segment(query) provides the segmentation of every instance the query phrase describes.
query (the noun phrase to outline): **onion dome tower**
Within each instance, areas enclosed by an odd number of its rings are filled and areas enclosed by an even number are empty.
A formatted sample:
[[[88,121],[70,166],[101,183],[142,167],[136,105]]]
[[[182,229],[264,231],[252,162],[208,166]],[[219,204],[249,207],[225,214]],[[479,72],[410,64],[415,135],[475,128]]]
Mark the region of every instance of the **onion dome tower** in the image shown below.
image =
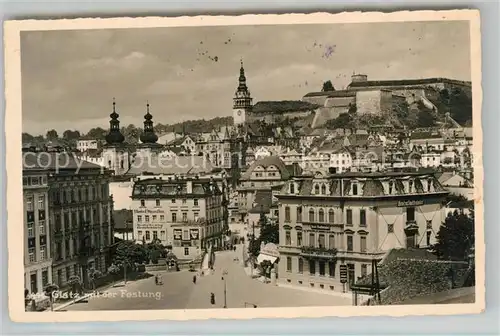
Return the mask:
[[[111,120],[110,121],[110,127],[109,132],[106,136],[106,140],[107,144],[111,146],[116,145],[120,145],[124,142],[125,138],[121,132],[120,129],[119,115],[116,111],[116,103],[114,97],[113,100],[113,111],[110,115]]]
[[[140,139],[142,143],[147,144],[155,144],[158,140],[158,136],[155,134],[153,126],[152,116],[150,113],[150,106],[148,102],[146,106],[147,108],[147,112],[144,116],[144,132],[141,134]]]

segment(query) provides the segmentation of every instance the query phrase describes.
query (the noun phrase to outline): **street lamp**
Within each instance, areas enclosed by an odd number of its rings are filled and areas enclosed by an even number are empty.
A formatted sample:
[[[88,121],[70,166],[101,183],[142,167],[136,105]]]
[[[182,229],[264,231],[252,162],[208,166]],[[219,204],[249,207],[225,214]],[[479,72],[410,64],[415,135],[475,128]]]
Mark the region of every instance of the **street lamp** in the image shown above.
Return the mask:
[[[223,308],[227,308],[227,290],[226,275],[228,274],[227,270],[224,270],[222,274],[222,279],[224,282],[224,304]]]

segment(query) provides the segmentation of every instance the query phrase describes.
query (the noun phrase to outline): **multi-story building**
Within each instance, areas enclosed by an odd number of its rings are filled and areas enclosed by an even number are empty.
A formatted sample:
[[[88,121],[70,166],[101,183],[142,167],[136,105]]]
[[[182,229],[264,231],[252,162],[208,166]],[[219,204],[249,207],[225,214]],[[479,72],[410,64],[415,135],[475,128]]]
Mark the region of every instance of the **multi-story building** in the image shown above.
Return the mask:
[[[42,194],[38,195],[37,205],[38,215],[38,233],[46,231],[46,235],[40,235],[40,252],[36,254],[41,258],[44,253],[52,258],[52,274],[47,278],[62,288],[66,286],[69,278],[74,275],[79,276],[85,286],[89,284],[89,272],[93,269],[105,272],[110,261],[107,257],[107,248],[113,241],[113,231],[110,214],[113,209],[113,205],[108,189],[110,172],[99,166],[80,160],[68,153],[31,153],[25,156],[24,163],[26,167],[34,167],[45,174],[45,179],[41,176],[42,182],[46,181],[48,200],[43,211]],[[27,210],[28,224],[34,214]],[[30,253],[34,250],[28,250],[28,258],[33,258]],[[46,227],[47,219],[50,224],[50,230]],[[41,223],[45,223],[45,228],[41,228]],[[28,237],[30,234],[30,226],[28,225]]]
[[[49,222],[47,218],[48,214],[48,173],[40,167],[32,166],[25,164],[23,168],[23,179],[24,227],[24,253],[25,287],[31,294],[42,293],[45,286],[52,282],[52,268],[50,232]]]
[[[98,148],[98,141],[97,139],[93,139],[86,136],[83,137],[77,141],[77,147],[76,145],[77,150],[81,152],[85,152],[89,150],[97,150]]]
[[[201,251],[209,246],[217,248],[222,246],[225,227],[224,222],[224,192],[213,179],[204,179],[193,177],[180,177],[174,178],[168,177],[167,179],[155,178],[137,180],[133,186],[132,201],[134,237],[139,241],[144,241],[148,243],[158,239],[164,246],[171,246],[174,254],[180,259],[193,259],[203,252]]]
[[[341,265],[346,265],[348,272],[348,283],[345,290],[359,277],[367,274],[372,261],[380,259],[385,252],[392,248],[404,247],[409,248],[425,248],[434,243],[443,219],[442,203],[448,193],[441,185],[430,170],[410,173],[353,173],[293,178],[284,185],[281,193],[277,195],[280,202],[279,216],[280,242],[279,280],[294,285],[342,291],[344,287],[340,281],[339,270]]]

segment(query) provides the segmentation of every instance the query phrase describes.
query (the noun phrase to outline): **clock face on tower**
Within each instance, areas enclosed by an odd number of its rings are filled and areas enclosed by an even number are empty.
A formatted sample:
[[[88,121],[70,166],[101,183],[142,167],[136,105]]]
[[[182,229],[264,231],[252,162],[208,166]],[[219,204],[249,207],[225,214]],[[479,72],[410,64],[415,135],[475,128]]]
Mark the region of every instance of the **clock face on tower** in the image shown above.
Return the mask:
[[[241,116],[242,112],[243,111],[239,110],[237,112],[238,116]]]

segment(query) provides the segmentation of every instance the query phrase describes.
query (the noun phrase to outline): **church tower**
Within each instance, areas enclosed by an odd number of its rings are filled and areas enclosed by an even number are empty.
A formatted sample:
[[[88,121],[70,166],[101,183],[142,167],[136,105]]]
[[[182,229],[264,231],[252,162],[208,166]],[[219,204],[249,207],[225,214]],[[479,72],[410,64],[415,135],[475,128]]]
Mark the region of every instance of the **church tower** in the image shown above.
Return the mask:
[[[125,138],[120,130],[119,114],[116,111],[116,103],[113,97],[113,110],[110,116],[110,127],[109,132],[106,136],[106,144],[103,149],[103,156],[104,166],[109,169],[114,171],[115,175],[121,175],[127,172],[129,168],[129,153],[125,142]]]
[[[150,155],[156,152],[163,147],[157,143],[159,137],[155,133],[153,125],[153,117],[150,112],[150,106],[148,102],[146,105],[147,112],[144,116],[144,128],[143,132],[140,137],[141,144],[137,148],[140,154],[144,156]]]
[[[241,61],[241,64],[239,80],[239,84],[235,93],[235,97],[233,99],[233,113],[234,125],[242,125],[248,121],[248,115],[251,111],[252,105],[252,99],[246,83],[245,71],[243,65],[243,61]]]

